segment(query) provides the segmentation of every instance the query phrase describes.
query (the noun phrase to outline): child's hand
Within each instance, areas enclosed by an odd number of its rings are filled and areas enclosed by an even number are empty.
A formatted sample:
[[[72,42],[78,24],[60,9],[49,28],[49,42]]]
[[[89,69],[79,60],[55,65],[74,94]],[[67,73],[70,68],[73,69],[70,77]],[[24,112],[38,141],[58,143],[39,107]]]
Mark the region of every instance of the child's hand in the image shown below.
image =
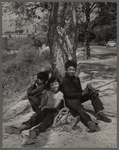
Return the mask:
[[[93,88],[91,84],[87,84],[87,86],[89,89],[93,89]]]
[[[45,106],[41,108],[41,112],[42,111],[45,109],[50,109],[54,107],[49,106]]]
[[[40,104],[39,109],[41,109],[41,105]]]
[[[33,77],[32,75],[31,77],[31,82],[32,84],[36,84],[37,82],[37,76]]]
[[[38,80],[36,75],[35,77],[34,75],[34,79],[32,80],[34,80],[34,84],[36,84]]]
[[[82,95],[88,94],[88,89],[86,87],[82,93]]]
[[[34,80],[34,84],[35,84],[39,81],[37,80],[38,79]]]

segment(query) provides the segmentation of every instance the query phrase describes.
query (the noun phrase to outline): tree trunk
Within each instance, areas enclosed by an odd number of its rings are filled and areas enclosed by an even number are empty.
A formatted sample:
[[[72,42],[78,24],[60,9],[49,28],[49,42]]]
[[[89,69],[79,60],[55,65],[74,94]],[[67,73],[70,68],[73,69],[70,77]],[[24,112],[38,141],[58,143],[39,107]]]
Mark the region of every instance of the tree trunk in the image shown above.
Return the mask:
[[[85,59],[89,59],[90,57],[90,48],[89,44],[90,34],[89,28],[90,18],[90,11],[89,13],[90,9],[90,6],[89,8],[90,4],[89,2],[86,2],[86,11],[85,12],[86,16],[86,20],[85,33]]]
[[[65,12],[67,4],[68,3],[64,2],[63,11],[62,9],[62,14],[63,14],[61,19],[62,21],[62,25],[61,25],[64,29],[65,23]]]
[[[62,52],[62,57],[65,64],[69,59],[66,46],[65,45],[65,41],[60,39],[60,38],[59,36],[59,40],[58,40],[60,48]],[[61,42],[60,43],[60,41],[61,41]]]
[[[72,60],[74,60],[77,64],[77,59],[76,55],[77,45],[78,40],[77,37],[77,26],[76,13],[76,3],[73,3],[73,11],[72,12],[74,25],[75,30],[74,39],[74,44],[73,49]]]
[[[49,44],[50,52],[51,60],[52,74],[53,76],[57,76],[61,78],[63,77],[65,73],[64,70],[64,64],[62,56],[61,50],[58,44],[58,40],[57,27],[57,16],[58,12],[59,4],[58,2],[53,2],[51,3],[52,7],[51,5],[51,10],[49,20],[49,27],[48,36]]]
[[[59,43],[59,45],[62,51],[62,56],[64,63],[69,60],[68,55],[67,48],[68,50],[66,43],[65,44],[65,39],[59,35],[58,41]],[[63,9],[62,8],[61,22],[61,27],[64,28],[65,28],[65,12],[67,4],[68,3],[64,2]]]
[[[90,57],[90,52],[89,39],[90,33],[86,32],[85,39],[86,39],[85,42],[85,60],[89,59]]]

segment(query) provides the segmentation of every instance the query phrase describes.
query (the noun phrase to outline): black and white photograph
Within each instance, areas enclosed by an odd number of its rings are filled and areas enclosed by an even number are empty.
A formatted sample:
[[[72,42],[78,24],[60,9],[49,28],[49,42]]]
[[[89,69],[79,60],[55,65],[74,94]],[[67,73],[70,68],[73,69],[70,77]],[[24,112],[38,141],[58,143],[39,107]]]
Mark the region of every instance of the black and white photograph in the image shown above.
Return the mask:
[[[117,148],[117,2],[112,1],[104,2],[89,1],[85,2],[81,1],[77,2],[60,2],[31,1],[33,2],[19,1],[13,2],[8,1],[2,2],[2,86],[2,148]]]

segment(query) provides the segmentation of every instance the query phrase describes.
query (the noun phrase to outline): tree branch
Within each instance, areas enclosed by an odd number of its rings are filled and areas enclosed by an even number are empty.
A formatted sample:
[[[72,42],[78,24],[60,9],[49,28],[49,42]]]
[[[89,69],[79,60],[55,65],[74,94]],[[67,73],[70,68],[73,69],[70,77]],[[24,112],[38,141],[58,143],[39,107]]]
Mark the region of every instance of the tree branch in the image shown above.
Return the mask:
[[[81,25],[77,23],[77,25],[84,33],[85,29],[81,27]]]
[[[95,5],[97,5],[97,2],[96,2],[92,3],[92,4],[90,8],[90,12],[92,10]]]
[[[96,4],[90,11],[91,14],[95,8],[98,8],[99,4]]]

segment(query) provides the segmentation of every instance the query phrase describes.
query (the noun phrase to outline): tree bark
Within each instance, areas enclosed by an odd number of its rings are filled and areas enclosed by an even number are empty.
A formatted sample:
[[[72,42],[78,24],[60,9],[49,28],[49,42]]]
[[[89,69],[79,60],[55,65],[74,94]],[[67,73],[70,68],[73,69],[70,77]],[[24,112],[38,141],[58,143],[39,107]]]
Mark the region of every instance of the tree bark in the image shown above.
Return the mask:
[[[58,40],[57,27],[57,16],[58,12],[59,4],[58,2],[52,2],[51,5],[51,10],[49,20],[49,25],[48,36],[49,44],[50,52],[51,60],[52,74],[53,76],[57,76],[61,78],[63,77],[65,73],[64,70],[64,64],[62,56],[61,50],[58,44]]]
[[[67,4],[68,3],[64,2],[63,10],[62,11],[62,15],[63,13],[61,20],[62,18],[62,26],[64,29],[65,23],[65,12]]]
[[[86,2],[86,11],[85,12],[86,16],[86,20],[85,33],[85,59],[89,59],[90,57],[90,48],[89,44],[90,34],[89,28],[90,18],[90,3],[88,2]]]
[[[67,49],[68,50],[66,43],[65,38],[64,38],[59,35],[59,39],[58,37],[59,40],[58,40],[60,48],[61,48],[62,52],[62,56],[64,63],[69,60],[68,55]],[[68,3],[64,2],[62,10],[61,21],[61,27],[64,28],[65,28],[65,12],[67,4]]]
[[[77,64],[77,59],[76,55],[77,45],[78,40],[77,37],[77,25],[76,12],[76,3],[73,3],[73,11],[72,12],[74,25],[75,30],[74,39],[74,44],[73,49],[72,60],[74,60]]]

